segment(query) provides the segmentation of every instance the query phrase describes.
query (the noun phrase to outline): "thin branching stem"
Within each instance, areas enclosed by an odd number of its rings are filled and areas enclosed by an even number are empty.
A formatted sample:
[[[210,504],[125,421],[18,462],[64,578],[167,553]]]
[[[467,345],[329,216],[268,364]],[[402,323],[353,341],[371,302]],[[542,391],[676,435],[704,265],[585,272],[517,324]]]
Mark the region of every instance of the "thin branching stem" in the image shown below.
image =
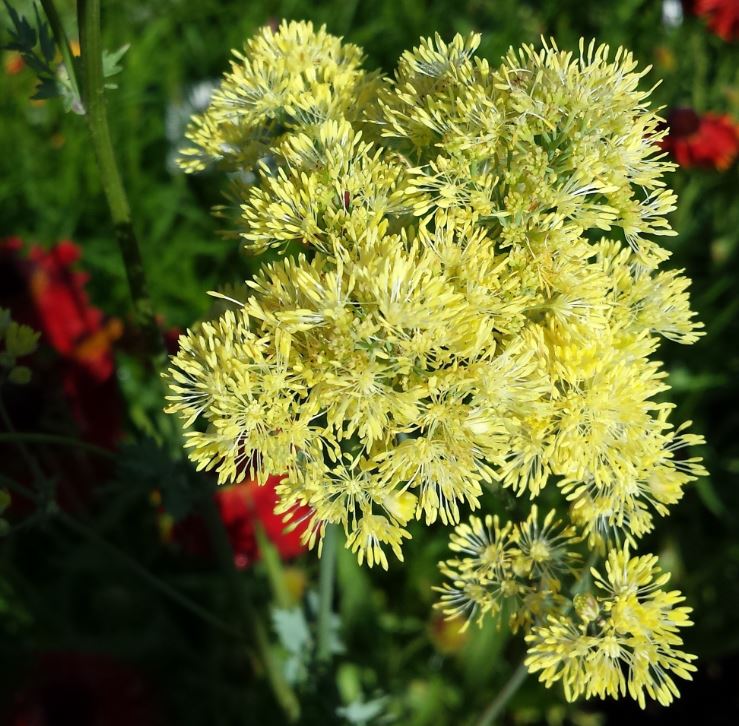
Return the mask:
[[[231,637],[239,638],[243,637],[241,632],[177,590],[143,566],[135,559],[105,539],[89,526],[68,514],[59,511],[56,518],[70,530],[79,536],[91,542],[97,547],[111,555],[153,588],[186,610],[190,612],[225,634]]]
[[[231,545],[224,527],[220,513],[212,495],[203,498],[202,511],[218,563],[229,586],[234,606],[241,619],[244,632],[249,635],[255,645],[274,695],[289,722],[297,722],[300,712],[300,704],[294,692],[286,680],[276,655],[270,643],[267,630],[251,600],[250,595],[235,566]]]
[[[0,444],[5,443],[13,444],[18,443],[28,443],[47,444],[72,447],[101,457],[111,459],[115,458],[115,453],[99,446],[75,438],[60,435],[37,432],[15,432],[9,433],[0,433]]]
[[[36,484],[40,487],[45,479],[45,477],[40,465],[36,459],[28,449],[16,430],[5,406],[1,394],[0,397],[0,420],[7,430],[7,434],[0,433],[0,437],[9,439],[13,441],[34,477]]]
[[[128,554],[104,538],[88,525],[60,509],[52,502],[48,510],[44,505],[44,496],[42,492],[24,485],[0,474],[0,483],[36,503],[42,509],[21,524],[26,527],[33,523],[44,521],[51,516],[79,536],[89,541],[115,558],[160,593],[217,629],[232,637],[243,637],[242,633],[172,587],[159,577],[151,572]],[[7,426],[10,422],[4,407],[0,401],[0,415]],[[23,451],[22,435],[14,434],[13,443]],[[26,451],[25,461],[30,465],[34,458]],[[13,534],[18,528],[8,533]]]
[[[117,163],[112,143],[105,104],[100,17],[100,0],[78,0],[77,8],[80,39],[82,74],[82,97],[91,138],[98,164],[101,182],[113,221],[115,237],[122,256],[133,304],[134,318],[142,333],[156,371],[162,371],[166,362],[166,350],[155,318],[139,244],[135,233],[129,204]]]
[[[77,69],[74,62],[74,57],[70,43],[59,14],[54,4],[53,0],[40,0],[41,5],[45,13],[56,44],[61,54],[63,62],[67,72],[75,98],[81,99],[80,87],[77,75]]]
[[[329,524],[326,528],[321,551],[319,581],[319,609],[318,614],[317,657],[318,661],[326,663],[330,661],[332,653],[331,645],[332,636],[333,603],[334,583],[336,566],[338,526]]]
[[[498,693],[495,698],[487,707],[477,722],[476,726],[491,726],[502,713],[510,700],[524,682],[528,673],[527,669],[522,662],[516,669],[503,687]]]

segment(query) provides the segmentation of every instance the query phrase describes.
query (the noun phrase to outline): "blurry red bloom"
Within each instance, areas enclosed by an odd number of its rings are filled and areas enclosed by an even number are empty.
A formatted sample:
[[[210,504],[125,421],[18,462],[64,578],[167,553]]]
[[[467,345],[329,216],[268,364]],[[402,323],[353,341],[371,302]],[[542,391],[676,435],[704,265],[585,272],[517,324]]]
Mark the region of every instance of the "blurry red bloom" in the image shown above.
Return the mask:
[[[103,654],[60,652],[40,654],[27,679],[11,705],[9,717],[2,722],[14,726],[158,726],[161,722],[148,689],[135,671]]]
[[[713,32],[724,40],[730,42],[739,39],[739,0],[692,0],[693,12],[705,19]]]
[[[262,527],[267,537],[275,546],[283,560],[294,557],[305,551],[306,547],[299,540],[308,525],[310,510],[306,507],[295,511],[291,523],[298,522],[294,529],[283,522],[283,517],[274,512],[278,499],[275,487],[282,477],[272,475],[262,487],[255,482],[247,482],[220,488],[214,495],[232,547],[236,566],[241,569],[251,566],[260,556],[256,535],[257,523]],[[208,540],[203,522],[197,515],[191,515],[173,526],[169,537],[189,553],[204,556],[210,553]]]
[[[62,241],[47,251],[34,245],[25,255],[19,238],[10,238],[0,242],[0,305],[10,309],[15,319],[42,332],[42,340],[56,352],[58,359],[54,367],[71,411],[84,438],[100,445],[112,447],[120,437],[121,415],[112,344],[122,333],[122,323],[116,318],[106,320],[100,310],[92,306],[85,290],[88,275],[76,269],[75,264],[80,258],[80,249],[71,241]]]
[[[5,73],[10,76],[19,74],[24,69],[26,64],[22,56],[19,52],[13,51],[5,54],[4,62],[3,62]]]
[[[710,113],[699,115],[691,108],[678,108],[671,111],[667,118],[669,133],[661,143],[661,147],[670,153],[681,166],[688,168],[697,166],[724,170],[730,166],[739,151],[739,127],[729,116]]]
[[[176,355],[179,349],[179,339],[182,334],[182,330],[178,327],[163,328],[163,336],[166,349],[169,355]]]

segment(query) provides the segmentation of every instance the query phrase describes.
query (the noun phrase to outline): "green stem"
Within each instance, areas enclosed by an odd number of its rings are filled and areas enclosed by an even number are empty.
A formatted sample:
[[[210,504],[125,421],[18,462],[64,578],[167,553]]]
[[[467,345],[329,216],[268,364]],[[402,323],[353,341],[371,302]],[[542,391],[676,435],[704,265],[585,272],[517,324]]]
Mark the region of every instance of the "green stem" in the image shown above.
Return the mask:
[[[254,527],[257,543],[274,598],[279,608],[285,609],[290,608],[294,604],[287,585],[280,555],[276,547],[269,539],[256,514],[254,518],[255,523]]]
[[[571,596],[563,612],[567,613],[570,609],[575,596],[585,591],[590,586],[592,578],[591,570],[599,558],[599,552],[595,549],[591,551],[583,569],[581,575],[571,589]]]
[[[299,719],[300,705],[295,694],[285,678],[278,660],[269,640],[267,630],[257,612],[235,566],[231,545],[218,508],[212,496],[205,496],[202,511],[216,558],[229,586],[234,606],[240,617],[244,633],[250,634],[254,641],[261,661],[275,697],[290,723],[294,723]]]
[[[31,454],[25,446],[15,429],[0,394],[0,419],[9,432],[6,434],[0,434],[3,437],[9,437],[18,448],[22,457],[26,463],[34,477],[36,484],[41,488],[46,480],[46,478],[38,462]]]
[[[16,481],[7,477],[0,473],[0,484],[34,501],[39,500],[39,494]]]
[[[78,0],[77,9],[81,51],[83,100],[90,133],[99,168],[101,181],[113,222],[115,235],[123,260],[134,309],[134,317],[144,336],[156,370],[162,370],[167,362],[166,350],[155,319],[139,245],[133,227],[129,203],[122,182],[113,149],[105,106],[100,19],[100,0]]]
[[[53,0],[40,0],[48,21],[57,46],[59,48],[75,97],[81,101],[81,99],[74,58],[68,38]]]
[[[494,723],[495,719],[500,715],[507,703],[524,681],[528,673],[526,667],[521,663],[494,700],[490,703],[477,722],[476,726],[488,726]],[[581,575],[572,588],[571,592],[572,598],[587,587],[591,579],[590,570],[598,558],[598,553],[594,550],[590,554]],[[566,613],[573,607],[570,599],[561,612]]]
[[[112,555],[155,589],[188,611],[204,620],[212,626],[232,637],[243,637],[240,632],[189,598],[178,591],[156,576],[127,554],[100,536],[96,531],[64,512],[57,511],[57,519],[79,536],[92,542],[98,547]]]
[[[490,726],[503,712],[508,702],[524,682],[529,672],[522,662],[517,668],[492,702],[488,706],[479,719],[476,726]]]
[[[205,621],[214,627],[232,637],[242,638],[242,633],[223,621],[195,602],[172,587],[152,573],[125,552],[106,540],[93,529],[70,515],[54,507],[55,518],[79,536],[92,542],[98,547],[106,551],[128,567],[132,571],[154,588],[182,607]],[[39,494],[18,483],[0,474],[0,483],[36,501],[39,499]]]
[[[36,443],[53,444],[77,448],[99,456],[112,459],[115,458],[115,454],[107,449],[72,438],[53,434],[25,432],[14,432],[10,433],[0,433],[0,443]]]
[[[332,606],[336,565],[338,525],[327,524],[325,529],[320,560],[319,587],[319,601],[317,647],[317,661],[326,663],[331,660],[332,621],[333,613]]]

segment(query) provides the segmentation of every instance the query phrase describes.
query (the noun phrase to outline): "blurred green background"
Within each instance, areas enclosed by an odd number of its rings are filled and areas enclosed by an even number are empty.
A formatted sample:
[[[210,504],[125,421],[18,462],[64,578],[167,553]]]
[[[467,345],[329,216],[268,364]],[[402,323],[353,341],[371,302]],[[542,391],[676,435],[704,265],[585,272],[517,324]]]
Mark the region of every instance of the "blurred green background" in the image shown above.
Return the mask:
[[[366,49],[367,65],[391,72],[399,55],[422,35],[482,32],[480,53],[494,62],[511,46],[552,36],[560,47],[576,49],[579,36],[629,47],[642,63],[655,66],[647,82],[662,80],[652,99],[666,109],[685,106],[739,118],[739,45],[720,38],[684,4],[654,0],[429,0],[338,0],[316,3],[305,0],[104,0],[103,5],[104,46],[113,49],[131,43],[108,103],[112,132],[141,243],[156,309],[168,326],[188,327],[211,306],[205,291],[248,275],[254,263],[243,256],[236,241],[221,238],[209,208],[220,201],[224,180],[215,174],[185,178],[171,163],[199,83],[213,81],[226,69],[230,51],[261,25],[283,18],[312,20]],[[739,165],[724,170],[680,169],[669,178],[681,200],[671,222],[679,234],[665,243],[674,252],[670,265],[686,269],[693,282],[693,304],[708,333],[695,346],[683,347],[666,342],[660,351],[669,371],[678,420],[692,419],[708,442],[703,453],[710,477],[697,483],[643,546],[660,554],[695,611],[695,627],[686,632],[687,649],[700,655],[698,677],[671,710],[651,708],[643,715],[635,704],[564,706],[559,690],[547,692],[530,678],[514,699],[507,719],[509,723],[620,723],[622,719],[680,722],[697,717],[710,724],[733,723],[739,688],[739,311]],[[466,724],[490,701],[520,657],[521,648],[491,624],[460,641],[430,616],[437,561],[445,553],[446,535],[441,527],[418,533],[406,549],[406,566],[383,573],[359,571],[345,552],[340,560],[339,599],[346,652],[339,660],[338,693],[313,703],[314,723],[332,723],[331,699],[388,697],[395,724]],[[223,646],[206,643],[201,632],[183,643],[181,624],[165,619],[162,604],[120,574],[96,579],[98,565],[79,553],[68,565],[81,575],[71,584],[55,576],[30,582],[20,597],[31,621],[0,625],[0,688],[12,693],[13,660],[21,643],[81,645],[110,651],[136,664],[155,685],[166,723],[218,724],[279,723],[279,716],[263,715],[253,685],[230,677]],[[125,278],[85,126],[78,116],[64,113],[59,101],[30,102],[35,80],[29,68],[14,72],[11,54],[5,52],[0,79],[0,237],[14,235],[47,247],[61,239],[74,239],[82,248],[92,302],[108,315],[127,318],[129,302]],[[134,493],[113,491],[110,497],[139,497],[112,520],[122,541],[156,568],[162,561],[150,551],[155,541],[143,485]],[[145,425],[136,416],[138,383],[123,382],[134,429]],[[57,618],[47,621],[33,599],[59,601]],[[69,29],[73,28],[73,3],[61,3]],[[10,608],[8,597],[0,593],[0,619]],[[312,556],[298,566],[313,576]],[[16,0],[13,6],[28,13],[31,3]]]

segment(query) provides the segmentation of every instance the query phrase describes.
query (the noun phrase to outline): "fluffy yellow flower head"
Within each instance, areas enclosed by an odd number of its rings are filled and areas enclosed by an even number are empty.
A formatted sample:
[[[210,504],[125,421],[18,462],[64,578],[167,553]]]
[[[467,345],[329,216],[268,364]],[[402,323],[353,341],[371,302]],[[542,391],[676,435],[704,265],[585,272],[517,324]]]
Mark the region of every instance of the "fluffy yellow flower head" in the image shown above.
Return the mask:
[[[566,601],[561,593],[561,577],[571,572],[578,565],[579,554],[571,548],[577,539],[574,526],[563,526],[552,509],[540,525],[537,505],[532,505],[528,519],[515,525],[508,521],[502,528],[498,516],[487,515],[484,521],[474,516],[469,523],[459,525],[451,536],[450,548],[463,556],[441,563],[442,572],[451,581],[436,589],[441,592],[439,606],[448,617],[466,616],[465,630],[472,618],[480,620],[487,614],[498,614],[504,606],[509,616],[509,625],[514,632],[523,626],[527,626],[561,606]]]
[[[359,561],[388,567],[388,551],[401,560],[409,520],[458,525],[465,511],[478,508],[484,487],[500,485],[532,500],[553,484],[562,506],[540,520],[536,504],[522,523],[503,525],[491,515],[458,526],[451,548],[461,556],[443,564],[442,606],[448,613],[478,617],[506,607],[511,627],[528,630],[531,667],[549,684],[562,678],[570,696],[630,693],[643,703],[645,693],[667,703],[675,688],[666,671],[685,676],[692,667],[678,650],[673,628],[687,623],[673,593],[642,590],[616,594],[617,569],[631,574],[655,563],[614,545],[635,543],[682,495],[684,485],[703,473],[699,460],[677,453],[703,440],[669,421],[665,373],[653,356],[662,337],[690,344],[702,333],[689,306],[686,277],[661,267],[670,255],[654,238],[674,234],[666,218],[676,200],[661,178],[670,168],[656,145],[662,134],[631,53],[582,44],[577,55],[549,45],[509,52],[497,68],[475,56],[479,36],[427,39],[401,57],[394,80],[361,70],[361,50],[305,23],[283,23],[277,31],[266,28],[246,43],[204,114],[193,119],[181,165],[192,172],[214,163],[231,172],[230,216],[247,249],[284,252],[230,297],[230,310],[184,335],[169,374],[169,410],[185,424],[190,457],[203,469],[216,470],[221,482],[286,473],[278,488],[284,513],[303,503],[314,511],[306,541],[320,543],[327,523],[341,524]],[[573,605],[585,626],[570,619],[563,579],[578,572],[577,541],[608,555],[607,596],[583,594]],[[563,666],[563,637],[578,646]]]
[[[632,557],[627,548],[611,551],[607,560],[605,576],[593,568],[592,572],[598,591],[575,597],[575,617],[564,613],[551,614],[541,624],[534,626],[526,637],[528,648],[526,664],[530,672],[536,672],[546,685],[562,680],[567,700],[575,700],[579,695],[617,698],[629,694],[644,709],[647,696],[667,706],[679,695],[673,676],[689,680],[696,669],[692,662],[696,657],[679,649],[682,644],[678,629],[692,624],[688,618],[691,608],[677,605],[685,600],[679,591],[662,590],[670,575],[659,572],[654,555]]]

